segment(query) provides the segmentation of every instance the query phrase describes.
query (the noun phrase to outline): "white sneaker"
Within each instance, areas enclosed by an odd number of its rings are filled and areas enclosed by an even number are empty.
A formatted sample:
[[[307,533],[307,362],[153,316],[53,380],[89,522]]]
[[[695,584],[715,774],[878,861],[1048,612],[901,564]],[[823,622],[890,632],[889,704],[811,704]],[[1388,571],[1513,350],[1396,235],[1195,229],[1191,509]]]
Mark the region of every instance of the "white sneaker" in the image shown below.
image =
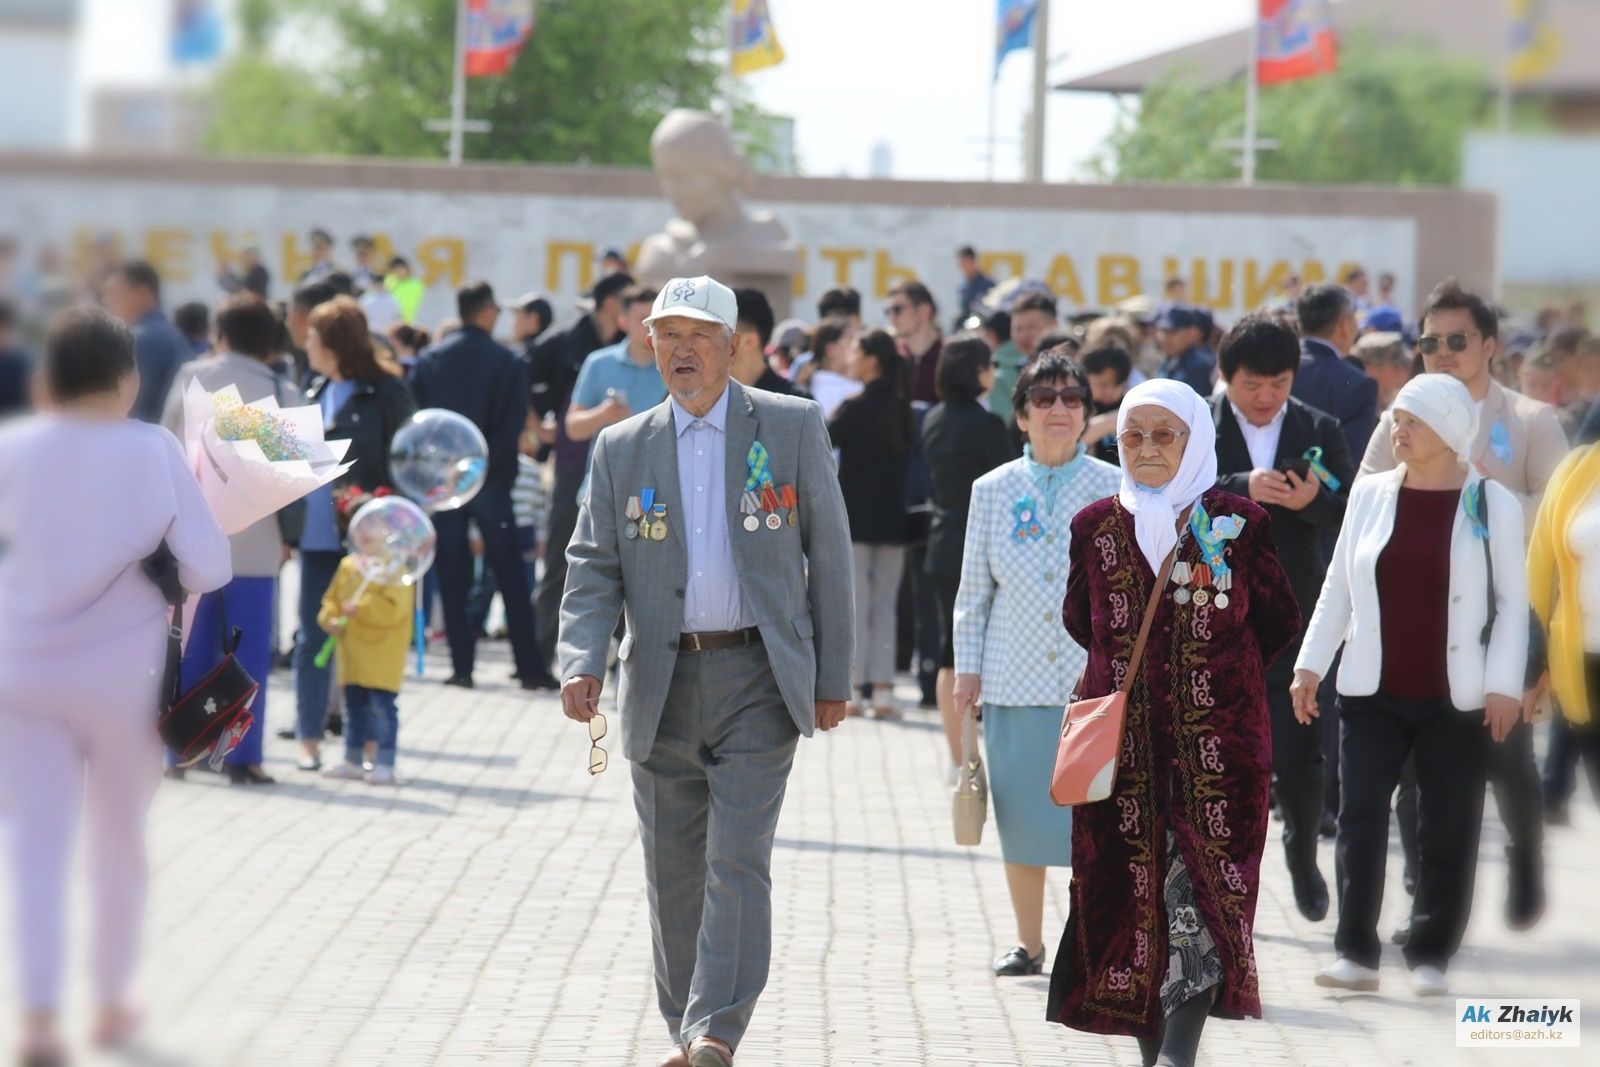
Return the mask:
[[[376,766],[370,771],[366,772],[365,779],[368,785],[391,786],[398,785],[398,780],[392,767]]]
[[[1339,958],[1335,963],[1320,970],[1315,978],[1315,984],[1321,987],[1334,988],[1365,992],[1376,991],[1379,987],[1379,970],[1358,964],[1346,958]]]
[[[361,780],[363,776],[363,771],[360,765],[341,761],[325,768],[322,773],[323,778],[342,780]]]
[[[1411,982],[1414,993],[1419,997],[1442,996],[1448,994],[1449,988],[1447,979],[1443,971],[1433,965],[1421,965],[1411,971]]]

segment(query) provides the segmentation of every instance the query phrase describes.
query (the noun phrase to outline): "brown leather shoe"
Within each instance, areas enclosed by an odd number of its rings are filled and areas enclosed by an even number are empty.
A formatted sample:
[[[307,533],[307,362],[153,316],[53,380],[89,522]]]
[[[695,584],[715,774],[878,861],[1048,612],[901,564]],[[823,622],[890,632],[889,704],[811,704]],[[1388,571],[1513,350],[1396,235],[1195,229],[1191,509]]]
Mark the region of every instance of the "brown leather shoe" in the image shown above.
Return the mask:
[[[658,1067],[689,1067],[690,1062],[687,1048],[681,1046],[676,1046],[658,1062]]]

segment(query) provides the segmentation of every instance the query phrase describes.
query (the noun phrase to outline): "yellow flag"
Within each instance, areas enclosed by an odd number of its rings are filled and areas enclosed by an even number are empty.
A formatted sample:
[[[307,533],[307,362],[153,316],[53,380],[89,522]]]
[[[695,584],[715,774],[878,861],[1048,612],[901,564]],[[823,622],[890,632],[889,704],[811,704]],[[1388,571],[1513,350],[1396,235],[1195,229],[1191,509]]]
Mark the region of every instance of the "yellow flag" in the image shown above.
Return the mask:
[[[1562,53],[1562,43],[1559,35],[1546,16],[1543,4],[1538,0],[1508,0],[1510,10],[1509,28],[1509,55],[1507,67],[1507,78],[1511,84],[1524,84],[1552,68]]]
[[[772,24],[766,0],[732,0],[732,70],[735,75],[743,75],[780,64],[785,56]]]

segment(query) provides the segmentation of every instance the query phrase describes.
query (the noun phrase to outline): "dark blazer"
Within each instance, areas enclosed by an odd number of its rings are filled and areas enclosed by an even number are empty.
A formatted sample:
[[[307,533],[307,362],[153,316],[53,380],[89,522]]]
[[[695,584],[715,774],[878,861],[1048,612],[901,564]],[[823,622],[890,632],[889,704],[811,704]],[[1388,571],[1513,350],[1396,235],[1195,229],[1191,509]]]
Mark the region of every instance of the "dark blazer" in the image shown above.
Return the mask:
[[[1378,423],[1377,384],[1361,370],[1347,362],[1332,346],[1317,338],[1304,338],[1301,343],[1302,359],[1291,389],[1291,396],[1337,419],[1345,437],[1347,454],[1352,457],[1364,456],[1370,438]]]
[[[392,487],[389,454],[394,435],[418,408],[410,391],[401,380],[386,376],[378,383],[358,382],[350,397],[337,413],[332,426],[324,433],[327,440],[351,440],[351,446],[345,457],[355,465],[335,484],[340,488],[355,485],[369,492],[384,486]],[[321,394],[328,384],[328,378],[317,376],[305,391],[308,403],[319,403]]]
[[[896,395],[893,385],[886,378],[867,384],[863,392],[841,403],[827,427],[833,446],[839,450],[838,480],[843,493],[852,543],[890,545],[906,543],[906,507],[903,493],[910,452],[910,411],[906,401]],[[905,409],[898,414],[908,429],[904,438],[895,441],[896,405]]]
[[[448,409],[469,418],[483,434],[488,444],[487,487],[508,490],[517,476],[519,443],[526,425],[529,402],[525,365],[510,350],[494,340],[485,330],[467,325],[422,353],[410,384],[418,407]]]
[[[976,399],[958,396],[945,399],[928,413],[922,425],[922,449],[932,485],[932,516],[925,568],[928,573],[959,577],[973,484],[978,478],[1017,457],[1005,422]]]
[[[1270,516],[1273,541],[1296,596],[1302,618],[1308,620],[1319,596],[1326,570],[1322,539],[1338,535],[1355,469],[1339,424],[1334,418],[1290,397],[1273,465],[1301,457],[1310,447],[1322,447],[1322,464],[1341,482],[1338,491],[1324,485],[1312,503],[1299,512],[1276,505],[1262,505]],[[1226,395],[1212,398],[1220,488],[1244,497],[1249,497],[1248,479],[1253,466],[1246,443]]]
[[[32,360],[26,352],[19,348],[0,349],[0,417],[27,412],[32,408],[30,380],[32,375]]]

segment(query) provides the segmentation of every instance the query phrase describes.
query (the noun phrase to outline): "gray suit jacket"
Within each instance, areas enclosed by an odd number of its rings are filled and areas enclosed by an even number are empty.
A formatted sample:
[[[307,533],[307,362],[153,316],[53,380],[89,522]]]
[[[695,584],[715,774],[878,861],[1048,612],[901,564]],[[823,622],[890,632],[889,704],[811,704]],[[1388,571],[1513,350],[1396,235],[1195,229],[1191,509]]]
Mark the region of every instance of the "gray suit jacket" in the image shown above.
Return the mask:
[[[798,729],[807,737],[815,731],[815,701],[848,699],[854,638],[852,559],[847,517],[821,409],[813,402],[746,388],[731,380],[726,431],[726,509],[742,598],[758,624],[777,683]],[[604,678],[608,647],[620,611],[625,617],[619,692],[625,757],[642,762],[651,752],[677,659],[687,577],[687,556],[672,404],[668,401],[602,431],[594,443],[588,489],[567,554],[569,566],[561,610],[558,656],[563,681],[581,674]],[[739,506],[747,472],[745,455],[757,438],[766,446],[775,483],[795,485],[799,507],[799,525],[747,533]],[[668,507],[669,538],[663,542],[624,539],[622,531],[627,500],[649,486]]]

